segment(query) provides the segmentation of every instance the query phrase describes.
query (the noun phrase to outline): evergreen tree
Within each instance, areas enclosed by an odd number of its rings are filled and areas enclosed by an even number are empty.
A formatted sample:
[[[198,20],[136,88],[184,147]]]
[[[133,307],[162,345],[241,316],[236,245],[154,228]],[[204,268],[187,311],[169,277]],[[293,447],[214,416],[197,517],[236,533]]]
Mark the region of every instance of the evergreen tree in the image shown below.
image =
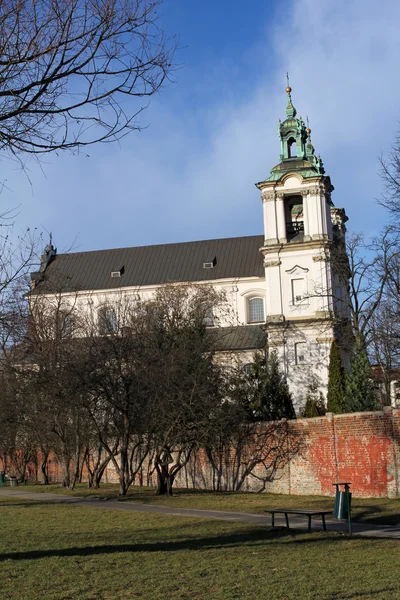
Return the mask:
[[[280,369],[276,352],[271,352],[268,359],[259,353],[256,354],[250,371],[247,375],[249,385],[248,390],[248,407],[250,415],[250,419],[255,421],[278,420],[283,418],[294,419],[296,418],[291,396],[286,380]]]
[[[356,412],[374,410],[378,409],[378,402],[376,392],[374,388],[372,374],[370,364],[365,346],[362,342],[357,341],[353,349],[350,365],[350,374],[346,379],[345,391],[344,412]]]
[[[333,341],[331,347],[329,365],[328,381],[327,402],[327,412],[340,413],[344,412],[345,396],[345,387],[346,375],[341,363],[341,360],[338,346],[335,340]]]
[[[306,418],[311,418],[325,415],[325,407],[324,398],[322,393],[319,388],[318,382],[314,376],[307,387],[306,401],[305,406],[302,412],[302,416]]]

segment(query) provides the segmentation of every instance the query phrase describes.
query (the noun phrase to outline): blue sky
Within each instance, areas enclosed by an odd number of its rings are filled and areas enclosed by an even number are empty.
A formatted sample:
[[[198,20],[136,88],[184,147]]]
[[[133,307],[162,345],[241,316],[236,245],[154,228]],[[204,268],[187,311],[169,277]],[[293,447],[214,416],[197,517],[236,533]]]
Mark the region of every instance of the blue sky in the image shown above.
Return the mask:
[[[3,209],[20,205],[17,230],[30,226],[51,231],[59,251],[71,248],[75,251],[257,234],[262,232],[261,200],[254,183],[267,177],[278,158],[277,118],[284,118],[286,103],[286,70],[290,73],[293,101],[301,117],[309,116],[313,143],[322,157],[335,189],[333,200],[336,206],[344,207],[350,219],[349,229],[375,235],[388,217],[375,201],[382,191],[378,171],[378,155],[388,152],[400,123],[399,35],[400,5],[397,1],[345,0],[254,0],[247,5],[237,0],[164,0],[162,20],[168,33],[179,35],[178,69],[175,83],[164,89],[141,116],[141,124],[150,126],[127,137],[118,144],[99,145],[80,155],[45,156],[40,165],[31,160],[27,165],[30,182],[17,165],[3,157],[1,181],[6,182],[1,197]]]

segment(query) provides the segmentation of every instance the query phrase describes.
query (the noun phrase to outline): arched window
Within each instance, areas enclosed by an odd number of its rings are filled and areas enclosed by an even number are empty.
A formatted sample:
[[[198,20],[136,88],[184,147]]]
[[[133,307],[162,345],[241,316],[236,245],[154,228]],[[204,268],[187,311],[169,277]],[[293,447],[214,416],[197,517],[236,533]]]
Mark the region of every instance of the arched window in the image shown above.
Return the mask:
[[[294,138],[290,138],[287,143],[288,158],[293,158],[297,156],[296,142]]]
[[[107,305],[101,307],[98,311],[98,327],[100,335],[105,335],[114,333],[118,331],[118,320],[117,315],[115,309],[111,306]]]
[[[254,323],[263,322],[265,321],[264,306],[264,299],[261,297],[253,297],[248,300],[248,323]]]

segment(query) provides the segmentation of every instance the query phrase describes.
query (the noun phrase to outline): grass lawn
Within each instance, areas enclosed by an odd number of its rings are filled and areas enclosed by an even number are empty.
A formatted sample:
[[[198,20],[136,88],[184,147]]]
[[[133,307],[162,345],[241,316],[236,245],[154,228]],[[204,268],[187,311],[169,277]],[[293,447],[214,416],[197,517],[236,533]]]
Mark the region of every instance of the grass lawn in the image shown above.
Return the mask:
[[[0,497],[1,528],[0,543],[0,600],[166,600],[172,599],[189,600],[291,600],[398,599],[400,595],[400,546],[398,541],[356,538],[334,533],[287,534],[286,530],[271,530],[266,527],[201,519],[189,519],[142,513],[131,513],[66,505],[53,505]]]
[[[334,499],[324,496],[301,496],[270,494],[238,493],[221,493],[182,489],[176,489],[173,498],[157,497],[153,489],[136,487],[130,489],[126,498],[120,500],[162,505],[183,508],[192,508],[208,510],[222,510],[257,513],[262,513],[269,508],[310,508],[333,509]],[[365,522],[381,524],[395,524],[400,523],[400,499],[364,498],[353,497],[352,508],[352,516],[354,520]],[[103,484],[99,490],[90,490],[84,485],[79,485],[71,492],[54,484],[50,486],[29,486],[20,490],[68,494],[82,496],[90,496],[114,498],[118,498],[118,486],[111,484]]]

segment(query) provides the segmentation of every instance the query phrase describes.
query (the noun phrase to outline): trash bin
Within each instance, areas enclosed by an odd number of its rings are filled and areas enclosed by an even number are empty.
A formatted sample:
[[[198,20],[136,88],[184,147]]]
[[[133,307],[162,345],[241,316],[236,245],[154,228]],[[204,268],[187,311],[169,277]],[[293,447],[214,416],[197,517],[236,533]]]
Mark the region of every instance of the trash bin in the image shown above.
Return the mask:
[[[350,535],[352,533],[351,526],[351,501],[352,495],[350,491],[351,482],[338,482],[333,484],[336,488],[335,500],[334,513],[334,518],[341,520],[348,520],[349,531]]]
[[[349,510],[351,510],[351,494],[344,491],[337,490],[335,500],[334,517],[340,520],[344,520],[348,519],[349,514]]]
[[[10,486],[13,487],[18,486],[18,481],[16,477],[17,476],[10,476]]]
[[[0,472],[0,485],[4,485],[5,483],[5,481],[4,472]]]

